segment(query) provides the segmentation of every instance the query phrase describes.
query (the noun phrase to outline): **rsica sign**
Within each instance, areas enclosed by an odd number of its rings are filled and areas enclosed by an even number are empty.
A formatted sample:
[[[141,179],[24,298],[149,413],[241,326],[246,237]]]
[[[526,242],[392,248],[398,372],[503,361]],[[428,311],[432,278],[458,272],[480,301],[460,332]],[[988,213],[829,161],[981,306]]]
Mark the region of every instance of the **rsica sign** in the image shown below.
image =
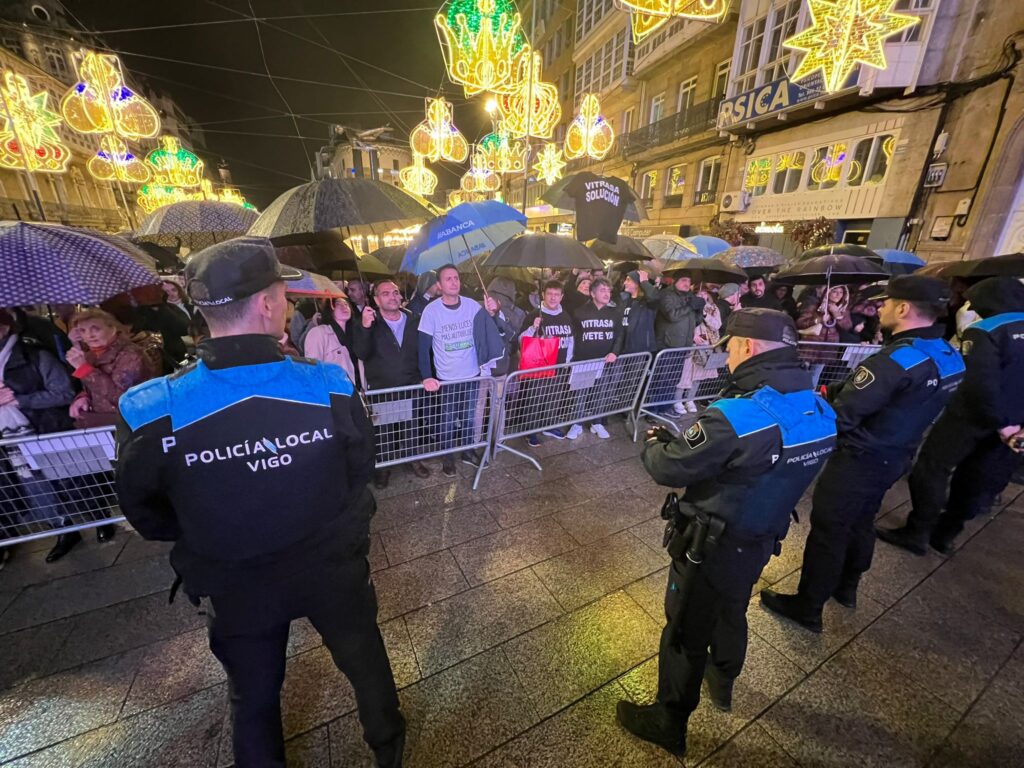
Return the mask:
[[[810,81],[812,85],[798,85],[784,78],[723,101],[720,107],[718,119],[718,129],[728,129],[752,120],[782,112],[796,105],[817,99],[824,95],[824,91]]]

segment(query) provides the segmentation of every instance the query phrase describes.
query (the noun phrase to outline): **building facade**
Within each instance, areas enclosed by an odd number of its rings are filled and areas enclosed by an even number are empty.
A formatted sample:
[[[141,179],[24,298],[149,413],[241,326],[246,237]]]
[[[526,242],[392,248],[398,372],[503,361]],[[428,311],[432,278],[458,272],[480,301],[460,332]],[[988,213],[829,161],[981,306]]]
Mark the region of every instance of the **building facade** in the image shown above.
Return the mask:
[[[331,129],[331,143],[321,152],[320,175],[336,178],[368,178],[400,186],[399,171],[413,163],[412,153],[407,139],[395,137],[393,128],[388,127],[365,129],[335,124]]]

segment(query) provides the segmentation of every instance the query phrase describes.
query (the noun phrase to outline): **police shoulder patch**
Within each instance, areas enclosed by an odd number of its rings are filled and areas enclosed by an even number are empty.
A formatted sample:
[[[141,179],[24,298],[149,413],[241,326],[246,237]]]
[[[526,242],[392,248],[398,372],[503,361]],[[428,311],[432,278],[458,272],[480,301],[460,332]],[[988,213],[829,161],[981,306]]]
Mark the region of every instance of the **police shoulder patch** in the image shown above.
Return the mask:
[[[708,437],[702,425],[699,421],[689,427],[683,434],[683,439],[690,449],[696,449],[708,441]]]
[[[875,375],[867,368],[861,365],[856,371],[853,377],[852,384],[857,389],[864,389],[871,385],[875,380]]]

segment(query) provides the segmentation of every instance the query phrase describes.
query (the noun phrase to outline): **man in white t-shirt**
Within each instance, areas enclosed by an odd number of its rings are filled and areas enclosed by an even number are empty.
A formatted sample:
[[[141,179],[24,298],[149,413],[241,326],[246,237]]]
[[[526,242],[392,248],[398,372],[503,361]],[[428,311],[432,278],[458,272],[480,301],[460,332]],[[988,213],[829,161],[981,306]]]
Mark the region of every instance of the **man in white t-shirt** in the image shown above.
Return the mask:
[[[461,444],[472,441],[472,427],[479,382],[462,380],[479,378],[489,362],[478,360],[479,323],[498,312],[498,304],[492,297],[485,298],[484,308],[477,301],[460,295],[461,281],[456,266],[447,265],[438,270],[438,279],[441,289],[440,300],[432,302],[425,307],[419,323],[419,365],[423,385],[427,392],[436,392],[441,386],[441,382],[462,381],[442,388],[440,402],[439,449],[449,451]],[[454,457],[449,453],[442,459],[442,472],[450,477],[455,475]],[[475,451],[463,452],[463,461],[477,467],[481,458]]]

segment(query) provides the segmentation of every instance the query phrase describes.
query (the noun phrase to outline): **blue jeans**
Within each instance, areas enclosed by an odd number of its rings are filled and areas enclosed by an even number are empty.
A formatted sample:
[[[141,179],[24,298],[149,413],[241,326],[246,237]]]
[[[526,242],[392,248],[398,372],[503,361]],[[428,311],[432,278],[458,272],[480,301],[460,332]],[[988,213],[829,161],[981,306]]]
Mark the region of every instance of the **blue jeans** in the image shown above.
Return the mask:
[[[449,451],[478,441],[473,433],[475,412],[480,382],[475,380],[443,385],[440,392],[441,396],[440,430],[441,450]]]

